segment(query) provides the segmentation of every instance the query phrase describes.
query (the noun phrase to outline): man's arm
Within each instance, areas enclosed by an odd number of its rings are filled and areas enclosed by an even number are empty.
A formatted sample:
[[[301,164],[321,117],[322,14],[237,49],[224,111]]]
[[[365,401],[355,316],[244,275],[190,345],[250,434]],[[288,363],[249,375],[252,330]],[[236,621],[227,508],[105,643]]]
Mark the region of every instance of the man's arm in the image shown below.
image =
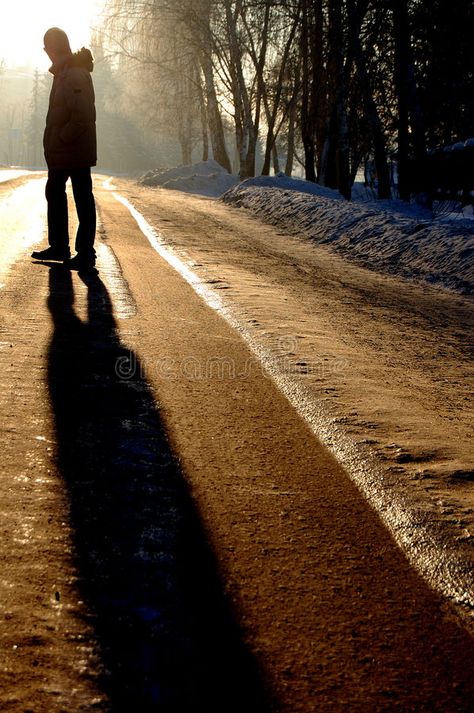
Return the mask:
[[[66,103],[70,113],[70,117],[68,122],[61,131],[60,136],[61,140],[66,143],[71,143],[76,139],[90,126],[94,124],[95,120],[94,94],[91,80],[88,71],[80,68],[70,68],[65,79],[64,87]]]

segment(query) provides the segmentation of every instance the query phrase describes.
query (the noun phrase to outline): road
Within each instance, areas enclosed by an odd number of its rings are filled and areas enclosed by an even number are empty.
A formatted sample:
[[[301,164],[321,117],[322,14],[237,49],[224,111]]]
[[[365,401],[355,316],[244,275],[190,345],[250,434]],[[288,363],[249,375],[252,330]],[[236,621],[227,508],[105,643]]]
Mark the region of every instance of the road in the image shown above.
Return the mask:
[[[466,599],[439,588],[435,570],[445,567],[421,542],[417,562],[416,531],[426,533],[426,522],[414,519],[395,528],[392,517],[401,503],[414,503],[412,511],[425,517],[456,563],[451,575],[456,582],[469,583],[470,492],[461,475],[468,473],[467,419],[458,384],[468,372],[469,308],[465,299],[401,284],[352,267],[322,251],[311,251],[295,238],[280,236],[235,210],[205,199],[142,189],[124,181],[95,183],[100,217],[98,275],[83,276],[29,259],[32,245],[44,243],[43,177],[19,177],[0,186],[2,224],[0,278],[1,441],[0,524],[2,532],[0,710],[19,712],[166,711],[471,711],[474,705],[474,644]],[[374,498],[372,486],[358,479],[337,447],[349,434],[359,449],[374,452],[391,501]],[[289,393],[296,382],[318,398],[322,413],[306,416]],[[147,238],[120,197],[128,197],[160,233],[160,245]],[[279,358],[268,364],[269,351]]]

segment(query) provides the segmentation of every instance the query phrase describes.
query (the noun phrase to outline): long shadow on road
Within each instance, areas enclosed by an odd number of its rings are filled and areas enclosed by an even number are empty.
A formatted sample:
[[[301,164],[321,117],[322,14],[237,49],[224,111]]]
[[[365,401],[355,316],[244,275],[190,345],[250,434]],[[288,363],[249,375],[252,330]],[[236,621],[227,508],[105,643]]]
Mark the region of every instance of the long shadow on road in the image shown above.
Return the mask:
[[[214,561],[177,462],[169,446],[152,393],[140,373],[140,363],[119,341],[108,292],[97,274],[84,279],[88,293],[88,322],[83,321],[75,314],[72,273],[60,266],[50,268],[50,291],[48,304],[55,327],[49,350],[49,388],[56,421],[59,465],[66,482],[70,499],[72,523],[84,595],[92,611],[105,669],[104,688],[110,699],[112,711],[143,712],[233,711],[246,712],[267,710],[254,663],[239,637],[239,631],[228,610]]]

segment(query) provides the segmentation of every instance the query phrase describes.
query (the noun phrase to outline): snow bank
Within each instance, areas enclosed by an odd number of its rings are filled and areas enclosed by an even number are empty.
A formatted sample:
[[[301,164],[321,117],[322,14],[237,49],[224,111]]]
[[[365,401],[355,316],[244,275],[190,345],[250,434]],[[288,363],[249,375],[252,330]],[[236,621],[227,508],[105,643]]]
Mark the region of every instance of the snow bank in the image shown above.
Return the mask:
[[[207,161],[185,166],[181,166],[170,169],[159,169],[146,173],[139,181],[142,185],[160,187],[214,197],[218,197],[238,183],[238,178],[230,174],[219,164],[212,159]]]
[[[353,202],[347,203],[338,192],[301,179],[293,179],[281,173],[272,177],[260,176],[241,182],[213,160],[186,166],[150,171],[139,180],[142,185],[155,186],[213,197],[221,196],[224,202],[246,208],[266,221],[294,233],[303,234],[319,244],[327,245],[344,256],[367,268],[443,286],[465,295],[474,294],[474,220],[467,218],[443,215],[433,219],[430,211],[419,206],[395,200],[375,201],[367,190],[358,184],[353,188]]]
[[[463,294],[474,294],[474,222],[468,218],[451,220],[446,217],[432,219],[429,212],[416,206],[408,206],[400,201],[386,201],[374,203],[346,202],[339,194],[308,182],[280,176],[250,179],[237,185],[222,196],[224,202],[248,209],[266,221],[295,233],[303,234],[319,244],[328,245],[339,253],[365,267],[387,273],[438,284]]]
[[[338,191],[301,179],[291,178],[281,172],[274,176],[259,176],[247,179],[238,186],[244,187],[246,191],[249,187],[260,187],[277,188],[283,190],[295,191],[328,198],[335,200],[345,200]]]

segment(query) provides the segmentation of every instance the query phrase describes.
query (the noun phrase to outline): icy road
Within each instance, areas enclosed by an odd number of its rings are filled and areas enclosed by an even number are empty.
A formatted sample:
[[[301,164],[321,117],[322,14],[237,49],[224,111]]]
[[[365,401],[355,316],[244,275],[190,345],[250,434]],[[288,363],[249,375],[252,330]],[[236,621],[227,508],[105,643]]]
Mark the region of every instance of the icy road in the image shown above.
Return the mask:
[[[471,711],[474,703],[474,674],[472,542],[474,515],[469,395],[472,300],[443,291],[416,286],[350,265],[323,248],[283,234],[217,201],[95,177],[99,216],[98,273],[80,276],[58,265],[34,263],[30,250],[45,243],[44,175],[21,176],[0,184],[0,318],[1,404],[0,557],[0,710],[57,713],[61,711],[208,712]]]

